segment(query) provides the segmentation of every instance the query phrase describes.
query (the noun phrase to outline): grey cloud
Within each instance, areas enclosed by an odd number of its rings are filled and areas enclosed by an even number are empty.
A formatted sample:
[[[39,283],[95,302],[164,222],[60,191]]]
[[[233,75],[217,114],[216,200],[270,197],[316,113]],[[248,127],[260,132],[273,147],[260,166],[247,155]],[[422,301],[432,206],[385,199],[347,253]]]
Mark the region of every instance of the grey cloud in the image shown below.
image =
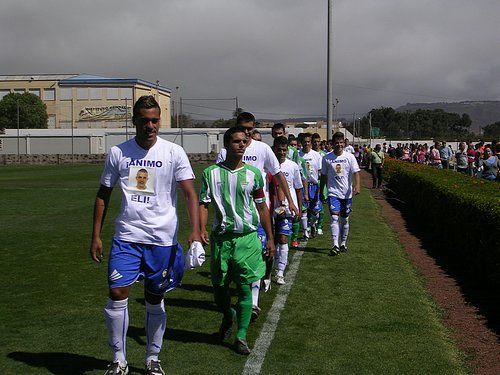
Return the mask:
[[[138,2],[128,1],[4,1],[0,13],[0,63],[2,74],[83,72],[97,75],[138,77],[173,87],[180,84],[183,97],[239,97],[242,107],[256,112],[322,114],[326,113],[326,0],[301,1],[297,0],[248,1],[222,0],[182,0]],[[363,112],[381,105],[397,106],[412,101],[436,101],[442,99],[500,99],[499,70],[500,62],[497,17],[500,12],[500,2],[487,0],[470,1],[460,0],[425,1],[371,0],[337,0],[334,9],[334,95],[340,99],[339,108],[340,113]],[[209,117],[227,116],[229,112],[220,112],[193,107],[191,112],[204,113]],[[232,109],[232,103],[228,102],[210,106]],[[408,95],[401,92],[423,95]]]

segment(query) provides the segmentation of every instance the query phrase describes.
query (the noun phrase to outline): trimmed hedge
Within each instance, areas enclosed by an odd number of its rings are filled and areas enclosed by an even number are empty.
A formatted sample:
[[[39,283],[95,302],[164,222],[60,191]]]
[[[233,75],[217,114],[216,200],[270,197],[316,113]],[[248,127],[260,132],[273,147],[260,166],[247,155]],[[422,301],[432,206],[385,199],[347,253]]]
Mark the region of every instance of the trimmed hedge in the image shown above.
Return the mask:
[[[500,183],[482,180],[449,170],[440,170],[427,166],[390,159],[386,159],[384,176],[390,187],[407,206],[409,215],[413,217],[429,239],[435,242],[435,247],[460,268],[469,277],[478,282],[493,285],[500,285]]]

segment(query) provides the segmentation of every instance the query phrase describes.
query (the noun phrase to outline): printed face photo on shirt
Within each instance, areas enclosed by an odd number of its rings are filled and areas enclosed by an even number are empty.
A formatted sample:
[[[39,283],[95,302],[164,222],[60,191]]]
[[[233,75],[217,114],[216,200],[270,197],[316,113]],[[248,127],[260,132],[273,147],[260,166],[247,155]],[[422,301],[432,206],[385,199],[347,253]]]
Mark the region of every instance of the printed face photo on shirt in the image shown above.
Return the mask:
[[[337,176],[344,176],[344,170],[342,164],[338,163],[334,165],[335,169],[335,172]]]
[[[138,167],[130,166],[129,172],[128,189],[137,193],[154,194],[155,192],[155,170],[151,168],[142,167]]]

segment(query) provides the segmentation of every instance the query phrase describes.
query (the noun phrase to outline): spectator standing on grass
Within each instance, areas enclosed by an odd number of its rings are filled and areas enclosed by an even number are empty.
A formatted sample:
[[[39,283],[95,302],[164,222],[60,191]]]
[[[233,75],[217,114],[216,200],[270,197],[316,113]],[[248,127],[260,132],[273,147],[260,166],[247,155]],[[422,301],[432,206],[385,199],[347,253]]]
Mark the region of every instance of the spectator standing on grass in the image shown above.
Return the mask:
[[[397,159],[401,159],[403,156],[403,148],[401,143],[397,143],[397,146],[395,150],[395,156]]]
[[[423,145],[419,145],[416,154],[416,160],[418,164],[425,164],[426,158],[426,153],[424,148]]]
[[[253,309],[252,284],[261,280],[264,276],[266,267],[262,254],[262,247],[257,232],[259,224],[265,229],[267,240],[266,256],[272,258],[274,254],[274,242],[269,211],[267,207],[264,180],[260,170],[242,161],[249,139],[246,129],[241,126],[229,128],[224,134],[225,160],[203,170],[199,209],[202,241],[211,246],[211,278],[214,289],[215,302],[224,315],[219,330],[219,338],[221,342],[230,338],[232,331],[232,325],[236,321],[238,325],[234,347],[237,353],[245,355],[251,354],[246,339],[247,332]],[[238,297],[236,310],[232,309],[229,288],[231,281],[236,282]],[[214,222],[210,236],[205,228],[208,222],[208,207],[212,203],[215,209]]]
[[[465,142],[461,142],[459,145],[459,150],[455,153],[456,165],[457,171],[461,173],[468,174],[469,169],[468,164],[468,160]]]
[[[497,180],[498,174],[500,167],[500,160],[498,156],[492,153],[491,148],[485,146],[483,156],[479,161],[479,169],[481,172],[481,177],[486,180],[493,181]]]
[[[449,169],[450,164],[450,160],[453,154],[452,149],[445,144],[447,143],[443,141],[440,148],[439,149],[440,154],[441,162],[443,169]]]
[[[380,144],[377,144],[370,154],[371,161],[372,167],[372,177],[373,183],[372,187],[373,189],[377,188],[381,188],[383,175],[383,169],[385,158],[385,156],[381,149]]]
[[[436,141],[433,147],[431,146],[429,158],[429,161],[430,165],[435,167],[439,169],[443,168],[441,161],[440,152],[439,150],[440,146],[439,142]]]
[[[389,157],[394,158],[397,156],[395,154],[396,150],[392,145],[393,144],[390,144],[387,152],[389,156]]]
[[[471,176],[474,176],[475,172],[476,151],[475,150],[472,142],[469,142],[467,150],[467,155],[468,169],[467,174]]]
[[[179,285],[183,276],[184,264],[184,255],[177,239],[178,221],[176,207],[178,185],[186,196],[191,228],[188,244],[200,240],[197,196],[194,187],[194,174],[186,154],[181,147],[157,136],[160,125],[160,107],[153,96],[141,96],[134,105],[132,121],[136,128],[136,137],[111,148],[100,180],[101,184],[95,201],[93,221],[93,229],[90,253],[93,260],[99,263],[102,259],[101,230],[113,187],[119,182],[122,194],[121,212],[115,223],[115,232],[109,256],[108,271],[109,298],[104,312],[110,347],[114,357],[105,374],[110,375],[124,375],[128,373],[126,354],[126,336],[129,322],[128,309],[128,298],[131,286],[140,278],[144,277],[144,291],[147,317],[145,325],[146,337],[146,375],[164,375],[158,356],[161,349],[166,328],[166,315],[163,294]],[[148,170],[147,189],[137,188],[135,178],[138,168]]]
[[[331,217],[331,222],[330,226],[332,238],[332,247],[329,255],[333,256],[338,254],[347,252],[347,241],[349,230],[349,215],[351,211],[352,203],[352,196],[360,193],[360,169],[353,155],[349,153],[343,152],[344,138],[342,133],[338,132],[333,135],[334,147],[334,151],[326,155],[322,160],[321,179],[321,190],[326,184],[328,189],[328,196],[327,201]],[[353,176],[354,178],[354,188],[353,185]]]

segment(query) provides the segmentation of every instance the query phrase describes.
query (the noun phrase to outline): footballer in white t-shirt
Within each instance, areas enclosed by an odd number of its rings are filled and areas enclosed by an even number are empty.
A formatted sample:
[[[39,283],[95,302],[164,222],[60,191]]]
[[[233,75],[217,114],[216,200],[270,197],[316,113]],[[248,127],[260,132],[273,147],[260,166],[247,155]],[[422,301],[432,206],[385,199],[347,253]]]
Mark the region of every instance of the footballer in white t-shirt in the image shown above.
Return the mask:
[[[309,200],[307,212],[302,213],[301,223],[305,238],[309,238],[310,235],[316,233],[316,226],[322,205],[320,198],[319,182],[321,166],[322,166],[322,156],[316,151],[312,150],[312,136],[309,132],[302,135],[302,142],[303,148],[299,151],[299,156],[305,160],[308,172],[308,192]],[[311,228],[312,233],[307,229]]]
[[[144,291],[148,318],[146,324],[146,374],[163,374],[158,357],[161,349],[166,326],[166,314],[163,300],[164,293],[179,285],[183,275],[184,263],[184,254],[177,240],[178,221],[176,209],[177,205],[176,189],[179,185],[186,197],[191,227],[188,243],[195,241],[201,242],[198,211],[198,198],[194,188],[194,175],[186,154],[182,148],[157,136],[160,125],[160,107],[153,96],[141,96],[135,104],[133,111],[133,122],[136,127],[136,137],[112,148],[107,158],[94,206],[93,230],[90,251],[92,259],[97,262],[102,261],[101,229],[113,187],[119,185],[122,195],[121,210],[115,224],[115,232],[109,256],[108,271],[109,298],[104,312],[113,359],[105,374],[128,374],[128,367],[125,355],[126,339],[128,324],[128,299],[130,288],[138,279],[144,278]]]
[[[328,192],[328,204],[332,218],[331,225],[331,230],[333,245],[329,255],[336,255],[342,252],[347,252],[347,247],[346,243],[349,230],[349,215],[351,211],[353,194],[359,194],[360,190],[360,169],[354,155],[343,150],[344,142],[344,137],[342,133],[338,132],[333,135],[334,151],[324,156],[322,163],[322,167],[321,188],[326,185]],[[340,236],[341,242],[339,248],[339,238]],[[353,185],[353,176],[354,178],[354,188]]]
[[[293,217],[288,208],[288,200],[280,201],[281,194],[276,193],[274,207],[276,207],[275,214],[275,238],[277,242],[275,257],[276,275],[276,283],[281,285],[285,284],[284,274],[288,259],[288,246],[289,238],[292,234]],[[303,187],[301,175],[297,163],[287,159],[288,147],[288,141],[286,137],[282,136],[274,139],[273,149],[280,164],[280,169],[284,176],[287,182],[287,186],[294,203],[297,207],[302,207],[302,189]]]

